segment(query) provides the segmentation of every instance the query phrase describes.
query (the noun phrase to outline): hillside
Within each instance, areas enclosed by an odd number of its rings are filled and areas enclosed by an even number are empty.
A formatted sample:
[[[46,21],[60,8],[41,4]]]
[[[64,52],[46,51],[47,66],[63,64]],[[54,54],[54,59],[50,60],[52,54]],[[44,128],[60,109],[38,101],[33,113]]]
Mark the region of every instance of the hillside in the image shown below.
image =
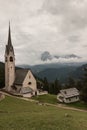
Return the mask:
[[[4,85],[5,76],[4,75],[4,63],[0,62],[0,87],[3,87]]]
[[[75,70],[71,72],[71,76],[77,79],[80,78],[82,78],[84,73],[84,68],[87,68],[87,64],[85,64],[79,67]]]
[[[54,68],[46,69],[38,73],[35,74],[38,76],[38,77],[44,79],[42,78],[47,77],[48,81],[52,82],[53,81],[56,79],[57,79],[61,82],[65,83],[66,82],[68,77],[70,76],[71,72],[75,71],[76,69],[76,67],[65,67],[61,68],[57,68],[59,69]]]
[[[38,77],[44,79],[42,78],[47,77],[48,81],[52,82],[53,81],[57,78],[57,79],[61,80],[59,81],[63,83],[67,82],[67,79],[69,76],[74,78],[75,79],[81,78],[84,72],[83,68],[86,67],[87,67],[87,64],[81,65],[83,64],[77,63],[79,64],[74,63],[70,64],[64,64],[60,63],[62,64],[49,64],[37,65],[33,66],[25,65],[21,65],[18,67],[27,68],[31,69],[35,76],[36,75]],[[4,75],[4,64],[0,62],[0,73],[1,71],[0,76],[1,81],[0,79],[1,83],[2,81],[1,85],[4,81],[4,77],[3,79]],[[17,66],[16,68],[18,68]]]
[[[80,67],[74,66],[68,66],[57,68],[49,68],[35,74],[38,76],[38,77],[44,79],[42,78],[47,77],[48,81],[54,81],[56,78],[60,80],[59,81],[63,83],[67,82],[68,77],[74,77],[72,78],[77,79],[82,78],[82,77],[84,73],[84,68],[87,67],[87,64],[81,66]]]
[[[12,97],[7,97],[2,101],[0,103],[0,129],[3,130],[86,130],[87,128],[87,114],[84,112],[75,111],[71,110],[66,110],[64,109],[51,106],[47,106],[39,105],[33,102],[26,101]],[[66,116],[66,114],[67,112],[69,116]]]
[[[25,68],[29,68],[35,73],[37,73],[45,70],[46,69],[57,69],[61,68],[70,67],[77,68],[85,64],[84,62],[80,63],[76,63],[75,62],[71,63],[51,63],[47,64],[49,63],[45,64],[42,64],[30,66],[31,65],[19,65],[19,67]]]

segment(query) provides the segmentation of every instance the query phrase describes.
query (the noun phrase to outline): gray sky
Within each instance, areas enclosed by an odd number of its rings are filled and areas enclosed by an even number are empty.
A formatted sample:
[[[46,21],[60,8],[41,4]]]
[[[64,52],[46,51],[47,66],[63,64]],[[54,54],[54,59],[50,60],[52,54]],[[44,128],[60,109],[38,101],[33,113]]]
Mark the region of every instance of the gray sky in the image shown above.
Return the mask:
[[[37,64],[41,63],[40,58],[41,53],[45,51],[49,51],[50,53],[54,55],[58,55],[75,54],[83,58],[78,60],[85,61],[87,60],[87,0],[0,0],[0,61],[4,61],[4,55],[5,45],[7,44],[8,28],[9,19],[11,23],[12,41],[15,51],[16,60],[16,64]],[[65,63],[65,59],[59,59],[59,61],[64,61]],[[72,59],[73,61],[77,61],[77,59]],[[52,61],[50,62],[56,62],[56,60]]]

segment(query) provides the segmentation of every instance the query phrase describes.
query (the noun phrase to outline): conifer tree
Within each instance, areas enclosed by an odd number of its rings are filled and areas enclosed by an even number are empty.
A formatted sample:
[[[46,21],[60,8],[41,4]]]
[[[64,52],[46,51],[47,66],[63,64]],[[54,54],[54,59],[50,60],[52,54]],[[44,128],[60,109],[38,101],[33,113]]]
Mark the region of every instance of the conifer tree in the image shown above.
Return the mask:
[[[48,81],[46,77],[44,77],[43,83],[44,81],[43,90],[50,92],[49,91],[49,85]]]
[[[71,76],[70,78],[69,76],[68,81],[66,85],[66,88],[71,88],[75,87],[75,82],[73,78]]]
[[[87,102],[87,68],[84,68],[84,75],[82,83],[83,86],[81,92],[81,99],[85,102]]]
[[[61,83],[60,85],[59,80],[56,79],[54,83],[54,94],[58,94],[61,88]]]

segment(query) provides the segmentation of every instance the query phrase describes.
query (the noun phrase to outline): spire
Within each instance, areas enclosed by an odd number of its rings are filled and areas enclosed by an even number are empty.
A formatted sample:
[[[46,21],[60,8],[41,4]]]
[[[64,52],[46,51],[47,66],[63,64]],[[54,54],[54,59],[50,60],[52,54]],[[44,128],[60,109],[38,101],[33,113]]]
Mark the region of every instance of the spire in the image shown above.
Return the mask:
[[[12,46],[11,37],[11,33],[10,24],[10,20],[9,22],[9,26],[8,39],[8,46],[11,47]]]
[[[13,52],[14,55],[14,50],[12,45],[11,36],[11,34],[10,23],[9,21],[9,25],[8,36],[8,42],[6,46],[6,53],[9,54],[9,52]]]

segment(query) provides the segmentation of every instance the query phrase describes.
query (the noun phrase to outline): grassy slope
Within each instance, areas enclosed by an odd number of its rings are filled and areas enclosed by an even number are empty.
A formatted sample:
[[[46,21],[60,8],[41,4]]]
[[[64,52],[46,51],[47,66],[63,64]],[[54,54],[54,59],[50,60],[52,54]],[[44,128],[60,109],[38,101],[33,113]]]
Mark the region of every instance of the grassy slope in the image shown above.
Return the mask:
[[[43,95],[31,98],[33,99],[43,103],[47,103],[56,104],[58,103],[57,97],[58,96],[54,95],[46,94],[48,95]],[[87,110],[87,104],[86,104],[82,102],[78,102],[74,103],[66,104],[66,106],[72,107],[76,108],[83,109]]]
[[[23,100],[10,97],[6,97],[3,101],[0,102],[0,130],[86,130],[87,128],[87,113],[74,111],[61,109],[59,108],[48,106],[40,106],[35,103],[32,103],[27,101],[23,101]],[[70,117],[66,117],[65,114],[66,113],[67,113],[71,115]]]
[[[40,102],[45,103],[57,104],[58,100],[57,102],[57,97],[58,96],[54,95],[46,94],[48,95],[43,95],[35,97],[33,97],[31,98]]]
[[[87,110],[87,104],[82,102],[77,102],[75,103],[67,104],[67,106],[71,107],[80,108],[78,109],[83,109]]]

